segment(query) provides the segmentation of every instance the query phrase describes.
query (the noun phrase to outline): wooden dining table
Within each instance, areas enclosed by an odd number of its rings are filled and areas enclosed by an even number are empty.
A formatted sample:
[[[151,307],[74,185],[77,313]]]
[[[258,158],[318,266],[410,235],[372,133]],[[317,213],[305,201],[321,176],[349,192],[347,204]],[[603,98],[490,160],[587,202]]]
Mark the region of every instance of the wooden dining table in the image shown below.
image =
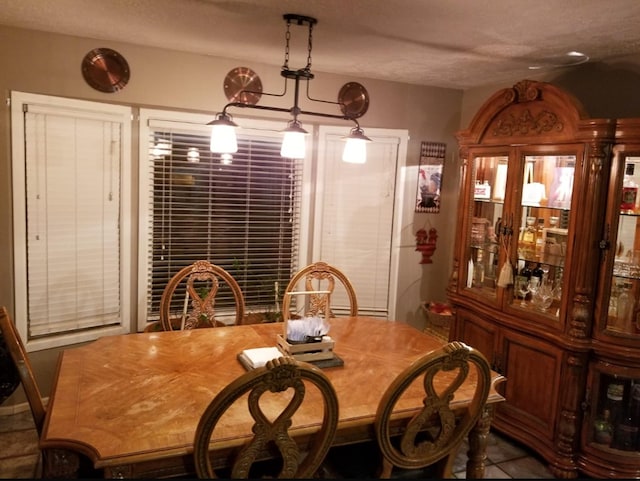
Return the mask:
[[[104,337],[89,344],[66,350],[60,354],[55,381],[50,396],[40,447],[45,453],[44,475],[54,477],[75,476],[81,456],[86,456],[105,477],[120,478],[192,475],[194,435],[201,415],[216,394],[245,371],[236,356],[243,350],[258,347],[276,346],[276,336],[282,332],[282,322],[191,330],[141,333]],[[441,347],[446,341],[405,323],[358,316],[330,319],[330,336],[335,342],[334,352],[344,361],[342,366],[323,369],[336,390],[339,404],[339,419],[334,445],[375,440],[373,425],[377,406],[385,389],[400,372],[421,356]],[[484,474],[487,437],[496,404],[505,400],[496,388],[505,378],[492,370],[492,383],[489,397],[482,416],[469,435],[467,478],[481,478]],[[233,447],[244,441],[250,434],[250,418],[246,423],[229,426],[218,446],[220,453],[215,459],[224,464]],[[316,413],[323,407],[319,404],[307,414],[302,413],[291,430],[293,438],[298,432],[302,440],[321,425]],[[462,411],[470,401],[475,385],[474,377],[470,376],[460,394],[453,401]],[[424,394],[415,396],[399,415],[410,416],[421,408]]]

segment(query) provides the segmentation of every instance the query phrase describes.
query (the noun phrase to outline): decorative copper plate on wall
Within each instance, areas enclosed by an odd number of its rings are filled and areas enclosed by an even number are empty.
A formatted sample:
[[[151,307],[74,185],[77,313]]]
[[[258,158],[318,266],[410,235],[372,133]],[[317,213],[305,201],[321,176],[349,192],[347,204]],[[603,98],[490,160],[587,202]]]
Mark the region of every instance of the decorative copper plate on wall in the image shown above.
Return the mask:
[[[224,83],[224,92],[230,102],[239,102],[254,105],[260,100],[262,93],[262,85],[259,76],[253,71],[246,67],[237,67],[230,71],[225,78]]]
[[[115,92],[121,90],[128,83],[130,76],[129,65],[123,56],[116,51],[108,48],[96,48],[87,53],[82,62],[82,73],[85,80],[91,87],[99,91],[109,93]]]
[[[340,90],[338,96],[338,101],[340,104],[340,108],[344,115],[353,118],[358,118],[365,114],[368,109],[369,103],[369,95],[364,86],[356,82],[348,82]]]

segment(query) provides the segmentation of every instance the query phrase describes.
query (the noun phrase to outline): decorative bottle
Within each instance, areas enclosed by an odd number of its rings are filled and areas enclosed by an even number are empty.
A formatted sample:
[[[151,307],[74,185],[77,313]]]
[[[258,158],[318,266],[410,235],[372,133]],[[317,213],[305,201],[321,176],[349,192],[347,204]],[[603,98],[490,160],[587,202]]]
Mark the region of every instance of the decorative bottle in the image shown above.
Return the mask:
[[[478,250],[477,254],[477,258],[475,263],[473,273],[473,287],[482,287],[484,283],[485,269],[485,265],[484,258],[482,250]]]
[[[607,409],[605,409],[601,416],[597,417],[594,422],[594,441],[597,443],[602,444],[606,446],[610,446],[612,442],[613,436],[613,427],[610,422],[610,411]]]
[[[624,332],[632,332],[633,322],[632,316],[635,300],[631,291],[631,285],[628,283],[623,283],[620,289],[617,299],[617,318],[616,327],[617,327]]]
[[[531,280],[533,281],[535,277],[537,279],[536,284],[541,285],[543,280],[544,274],[544,272],[542,268],[541,263],[537,263],[537,265],[532,269],[531,274]]]
[[[535,247],[535,254],[539,259],[543,255],[544,251],[544,243],[545,241],[544,236],[545,222],[544,218],[539,218],[537,224],[536,230]]]
[[[526,278],[530,280],[532,275],[532,271],[531,270],[528,262],[525,262],[520,272],[520,276],[526,277]]]
[[[624,414],[623,398],[624,394],[624,382],[616,380],[609,383],[607,387],[605,409],[609,409],[610,415],[609,419],[614,430],[617,429],[618,424],[622,421]]]

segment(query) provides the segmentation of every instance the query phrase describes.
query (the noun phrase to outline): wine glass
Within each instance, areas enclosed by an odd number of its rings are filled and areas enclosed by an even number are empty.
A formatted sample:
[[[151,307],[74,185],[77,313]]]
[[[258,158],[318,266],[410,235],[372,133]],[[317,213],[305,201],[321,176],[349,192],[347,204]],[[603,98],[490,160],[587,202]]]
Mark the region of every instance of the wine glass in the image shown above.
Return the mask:
[[[549,308],[553,301],[553,291],[550,284],[545,281],[540,286],[537,290],[535,294],[535,304],[540,310],[545,311]]]
[[[526,296],[531,290],[530,282],[528,278],[524,277],[518,277],[516,281],[516,289],[518,294],[521,299],[520,306],[525,308],[527,305],[525,301],[526,300]]]

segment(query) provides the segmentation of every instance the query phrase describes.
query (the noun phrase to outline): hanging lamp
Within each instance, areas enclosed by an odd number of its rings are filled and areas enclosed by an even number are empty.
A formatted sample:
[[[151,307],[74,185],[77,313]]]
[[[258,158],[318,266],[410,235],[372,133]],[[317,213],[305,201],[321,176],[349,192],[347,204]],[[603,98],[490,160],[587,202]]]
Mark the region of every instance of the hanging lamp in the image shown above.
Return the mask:
[[[353,82],[345,85],[338,94],[338,102],[314,99],[309,96],[309,82],[315,75],[311,72],[312,52],[312,32],[317,20],[311,17],[295,14],[286,14],[282,16],[286,23],[285,59],[280,73],[285,80],[284,91],[280,94],[264,93],[259,78],[249,69],[240,67],[231,71],[225,82],[225,92],[230,102],[216,115],[216,119],[208,123],[211,127],[211,138],[210,151],[227,156],[238,151],[237,139],[235,130],[238,126],[227,111],[231,108],[248,108],[279,112],[289,112],[293,118],[282,131],[283,137],[281,155],[286,158],[301,159],[305,157],[307,132],[298,118],[300,116],[313,116],[343,120],[355,123],[355,127],[342,139],[346,141],[342,158],[344,162],[361,163],[366,162],[366,144],[372,141],[364,133],[356,119],[365,113],[368,106],[368,93],[360,84]],[[303,69],[289,69],[289,60],[291,29],[292,24],[308,27],[308,47],[307,64]],[[311,101],[338,105],[343,114],[329,114],[301,109],[299,104],[300,86],[301,81],[306,81],[306,99]],[[286,94],[288,80],[294,80],[294,100],[291,109],[257,104],[262,95],[281,97]]]

